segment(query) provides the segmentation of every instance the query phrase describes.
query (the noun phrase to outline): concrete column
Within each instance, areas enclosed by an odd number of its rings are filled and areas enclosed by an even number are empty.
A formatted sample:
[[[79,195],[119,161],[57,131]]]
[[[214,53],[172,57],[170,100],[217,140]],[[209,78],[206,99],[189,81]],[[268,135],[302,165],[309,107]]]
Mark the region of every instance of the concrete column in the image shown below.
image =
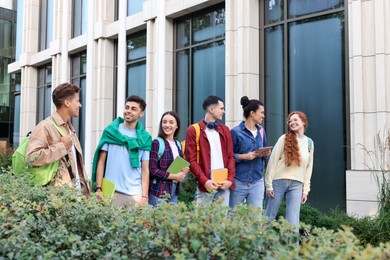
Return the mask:
[[[253,0],[244,1],[236,0],[226,0],[226,87],[225,94],[226,98],[225,102],[226,106],[226,124],[231,127],[237,125],[242,118],[242,108],[240,104],[240,98],[245,95],[251,98],[258,99],[259,97],[259,17],[259,1]]]
[[[96,77],[94,68],[95,64],[95,49],[94,30],[95,18],[96,14],[95,9],[95,1],[88,1],[88,9],[87,32],[87,75],[85,99],[85,103],[83,104],[85,108],[85,129],[82,130],[85,132],[85,140],[84,157],[85,165],[87,173],[91,173],[92,164],[92,160],[94,149],[91,144],[91,139],[92,127],[92,122],[94,122],[96,115],[93,110],[93,91],[95,87],[95,79]]]
[[[37,123],[36,121],[37,115],[37,87],[38,81],[37,83],[38,76],[36,68],[31,66],[24,66],[21,70],[21,93],[20,108],[21,114],[20,119],[21,117],[20,124],[20,141],[25,137],[27,133],[33,129]]]
[[[117,101],[117,106],[116,110],[117,116],[123,116],[123,110],[124,104],[126,97],[126,73],[127,75],[126,68],[127,57],[126,36],[126,27],[127,5],[127,0],[119,0],[119,21],[118,44],[118,54],[117,61],[118,59],[117,82],[117,95],[116,99]]]
[[[157,136],[159,123],[161,116],[165,111],[172,110],[173,86],[173,21],[165,17],[165,1],[157,1],[157,18],[147,21],[147,84],[146,91],[147,101],[149,109],[147,107],[147,121],[146,125],[147,129],[153,136]],[[152,105],[153,103],[153,108],[151,111]]]

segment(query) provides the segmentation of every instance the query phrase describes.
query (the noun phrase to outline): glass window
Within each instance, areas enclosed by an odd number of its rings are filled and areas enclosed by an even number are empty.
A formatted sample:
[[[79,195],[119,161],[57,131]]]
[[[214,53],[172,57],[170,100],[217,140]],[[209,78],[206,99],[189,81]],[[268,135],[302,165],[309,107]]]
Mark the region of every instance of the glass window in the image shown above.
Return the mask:
[[[293,7],[295,17],[291,18],[280,16],[281,22],[274,24],[270,23],[264,26],[264,61],[264,88],[267,136],[270,145],[274,145],[280,136],[288,129],[284,121],[289,112],[298,110],[305,112],[308,117],[309,123],[307,133],[314,141],[316,148],[314,160],[314,169],[312,179],[311,204],[321,210],[326,211],[337,206],[341,209],[345,209],[345,181],[346,159],[345,139],[346,127],[345,67],[344,38],[344,10],[334,8],[340,1],[304,1],[283,0],[279,5],[284,6],[288,5],[289,16]],[[299,15],[309,13],[317,13],[308,18]],[[270,9],[264,9],[266,14]],[[329,190],[333,190],[330,195]],[[328,194],[324,198],[323,194]]]
[[[127,15],[129,16],[138,12],[141,12],[143,8],[143,4],[144,0],[127,0]]]
[[[13,141],[10,141],[12,142],[14,147],[18,147],[19,145],[20,131],[20,98],[21,86],[20,82],[21,74],[19,73],[15,73],[17,74],[12,74],[13,82],[14,86],[15,84],[14,91],[14,116],[13,121],[14,125],[13,132]]]
[[[264,1],[264,6],[265,14],[264,12],[265,24],[266,24],[278,22],[284,19],[284,0],[268,0]]]
[[[180,117],[183,130],[189,125],[202,119],[204,115],[202,104],[204,99],[210,95],[216,95],[224,99],[225,97],[225,10],[223,6],[218,6],[211,9],[182,18],[176,21],[176,35],[175,58],[176,62],[175,77],[175,91],[174,106]],[[179,135],[179,139],[185,139],[185,129]]]
[[[16,11],[3,8],[0,8],[0,138],[8,141],[12,144],[13,128],[14,124],[13,123],[14,95],[14,83],[13,76],[8,73],[8,65],[15,61],[16,30]]]
[[[87,19],[88,15],[87,8],[87,0],[74,0],[73,3],[73,37],[76,37],[85,34],[87,31]]]
[[[340,0],[289,0],[288,7],[288,14],[290,18],[318,12],[336,8],[343,6],[344,1]]]
[[[72,118],[72,124],[75,129],[76,133],[79,138],[82,147],[85,148],[85,114],[86,116],[85,109],[85,103],[86,97],[85,99],[86,89],[86,72],[87,56],[86,52],[83,52],[72,56],[72,71],[71,80],[73,85],[79,86],[81,90],[79,95],[80,99],[80,102],[82,106],[79,112],[79,116],[76,118]]]
[[[283,132],[285,123],[285,100],[280,97],[285,97],[284,66],[284,44],[283,37],[284,31],[283,26],[279,26],[271,27],[266,29],[264,38],[265,40],[265,80],[265,87],[266,85],[265,93],[266,107],[265,111],[267,116],[265,118],[267,127],[274,130],[266,132],[268,140],[276,141]]]
[[[146,33],[144,30],[143,32],[129,36],[127,39],[127,90],[126,96],[137,95],[141,97],[146,100]],[[145,116],[141,118],[141,123],[145,126]]]
[[[23,24],[24,10],[23,5],[24,7],[24,1],[22,0],[18,0],[17,3],[17,20],[16,27],[17,25],[16,44],[16,60],[19,60],[19,57],[22,51],[22,42]]]
[[[53,1],[49,0],[41,0],[40,3],[40,32],[39,49],[40,51],[49,48],[50,44],[50,41],[52,41],[53,33]]]
[[[38,82],[37,105],[37,123],[49,116],[51,115],[51,107],[52,101],[51,97],[52,77],[52,68],[51,64],[49,64],[38,68]]]

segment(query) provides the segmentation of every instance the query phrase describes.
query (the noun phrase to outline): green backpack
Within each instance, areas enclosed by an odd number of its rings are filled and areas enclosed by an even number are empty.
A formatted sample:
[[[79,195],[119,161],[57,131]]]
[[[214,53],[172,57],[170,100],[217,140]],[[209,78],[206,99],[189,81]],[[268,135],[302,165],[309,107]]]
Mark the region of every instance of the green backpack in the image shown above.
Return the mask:
[[[36,167],[34,167],[25,162],[25,157],[27,149],[29,142],[30,136],[27,136],[22,142],[18,148],[17,148],[12,156],[12,167],[15,174],[21,175],[28,172],[30,179],[34,185],[39,185],[43,186],[49,183],[54,177],[57,172],[59,164],[59,160],[49,164]],[[62,136],[65,136],[64,132],[51,120],[49,120]]]

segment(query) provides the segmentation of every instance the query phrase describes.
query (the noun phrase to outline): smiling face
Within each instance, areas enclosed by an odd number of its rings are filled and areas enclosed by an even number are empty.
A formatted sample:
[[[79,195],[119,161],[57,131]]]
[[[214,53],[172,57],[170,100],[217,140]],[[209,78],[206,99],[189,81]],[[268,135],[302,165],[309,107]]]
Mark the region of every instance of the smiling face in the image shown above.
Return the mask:
[[[167,138],[173,138],[176,130],[178,129],[178,125],[176,120],[175,117],[169,114],[166,114],[162,119],[161,123],[161,127],[164,133]]]
[[[126,101],[124,112],[124,119],[126,123],[131,124],[136,123],[144,114],[144,112],[140,107],[139,103],[134,102],[132,101],[128,101],[127,103]]]
[[[306,120],[304,116],[301,116],[297,113],[291,113],[288,119],[287,123],[292,132],[293,131],[297,133],[303,133],[305,129],[307,124]]]
[[[72,117],[78,117],[79,113],[79,111],[82,106],[80,102],[79,95],[79,93],[75,93],[73,96],[66,100],[65,101],[65,106],[68,108],[69,114]]]
[[[255,111],[251,111],[250,114],[252,115],[253,119],[256,124],[262,124],[264,120],[265,116],[265,111],[263,106],[259,105],[258,109]]]

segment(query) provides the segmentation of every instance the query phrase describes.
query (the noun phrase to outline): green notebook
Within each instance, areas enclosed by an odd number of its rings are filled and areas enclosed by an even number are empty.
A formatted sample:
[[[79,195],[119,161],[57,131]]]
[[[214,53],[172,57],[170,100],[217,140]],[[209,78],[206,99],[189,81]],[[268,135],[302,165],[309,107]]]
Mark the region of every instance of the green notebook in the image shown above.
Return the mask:
[[[105,198],[112,199],[115,191],[116,185],[116,184],[112,182],[105,178],[103,178],[102,183],[102,192]]]
[[[166,171],[173,174],[176,174],[182,171],[182,168],[187,167],[191,164],[182,158],[183,157],[177,156],[173,162],[171,164]]]

